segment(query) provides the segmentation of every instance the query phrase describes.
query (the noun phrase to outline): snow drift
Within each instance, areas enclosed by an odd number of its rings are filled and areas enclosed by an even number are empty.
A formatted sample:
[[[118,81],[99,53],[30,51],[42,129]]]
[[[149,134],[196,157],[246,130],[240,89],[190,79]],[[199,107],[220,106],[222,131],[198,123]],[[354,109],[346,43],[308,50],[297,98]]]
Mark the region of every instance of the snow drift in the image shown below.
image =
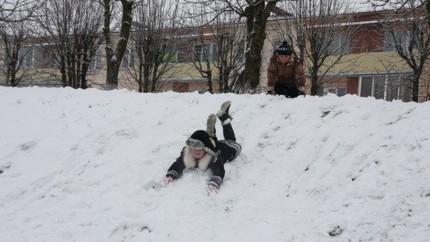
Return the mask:
[[[262,95],[252,95],[179,93],[143,94],[120,90],[112,91],[35,88],[10,88],[0,87],[0,241],[185,241],[430,241],[430,103],[389,102],[353,96],[300,97],[296,99]],[[208,193],[206,186],[208,174],[195,170],[188,171],[174,184],[164,186],[160,183],[167,169],[179,154],[186,138],[196,129],[204,129],[207,116],[217,111],[222,102],[232,100],[233,125],[239,142],[243,147],[242,154],[233,162],[226,165],[226,175],[219,193]]]

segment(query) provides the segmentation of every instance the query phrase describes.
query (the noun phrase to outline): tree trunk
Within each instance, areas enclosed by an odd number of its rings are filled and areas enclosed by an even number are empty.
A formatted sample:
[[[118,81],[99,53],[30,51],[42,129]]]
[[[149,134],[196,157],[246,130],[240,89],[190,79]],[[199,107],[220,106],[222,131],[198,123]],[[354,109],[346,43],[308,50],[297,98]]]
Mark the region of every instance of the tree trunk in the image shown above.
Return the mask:
[[[67,82],[66,67],[64,53],[61,53],[60,62],[60,70],[62,82],[62,86],[65,87],[67,86]]]
[[[131,28],[132,17],[133,1],[125,0],[121,0],[122,8],[122,15],[120,33],[118,42],[115,49],[113,48],[110,33],[111,16],[110,12],[111,6],[111,0],[104,0],[103,4],[104,6],[104,26],[103,31],[105,39],[106,47],[105,49],[106,53],[107,65],[106,84],[106,88],[109,90],[116,89],[118,86],[118,77],[119,71],[121,64],[122,59],[126,50]]]
[[[149,79],[150,73],[150,68],[151,70],[150,64],[144,64],[143,67],[144,67],[143,69],[143,73],[144,87],[143,92],[148,93],[150,90],[150,77]]]
[[[414,102],[418,102],[419,100],[419,81],[421,74],[422,71],[418,70],[415,70],[414,73],[412,81],[412,99],[410,99]]]
[[[239,76],[237,82],[236,92],[244,92],[250,89],[255,89],[259,85],[260,79],[260,70],[262,59],[261,54],[266,36],[265,31],[268,17],[278,1],[271,1],[265,5],[265,1],[261,1],[247,7],[245,11],[247,34],[247,39],[248,49],[245,55],[245,66],[243,72]]]
[[[118,82],[119,66],[114,63],[111,62],[110,59],[108,59],[106,79],[106,89],[108,90],[112,90],[117,88],[118,86]],[[111,57],[112,59],[112,56]]]
[[[209,70],[207,73],[207,78],[208,82],[207,83],[208,87],[208,91],[211,93],[213,93],[213,89],[212,78],[212,71]]]
[[[152,73],[152,83],[151,92],[153,92],[153,94],[156,90],[156,86],[158,78],[157,77],[158,69],[158,65],[154,65],[153,68],[154,69]]]
[[[315,66],[317,65],[314,65],[313,70],[310,75],[311,75],[311,84],[312,82],[311,91],[311,95],[315,96],[319,94],[318,93],[320,87],[318,79],[319,79],[318,74],[318,67]]]
[[[430,0],[427,0],[426,6],[427,14],[427,22],[430,29]]]
[[[144,88],[143,71],[143,65],[140,61],[139,66],[137,71],[138,73],[138,78],[139,92],[142,93],[144,92]]]

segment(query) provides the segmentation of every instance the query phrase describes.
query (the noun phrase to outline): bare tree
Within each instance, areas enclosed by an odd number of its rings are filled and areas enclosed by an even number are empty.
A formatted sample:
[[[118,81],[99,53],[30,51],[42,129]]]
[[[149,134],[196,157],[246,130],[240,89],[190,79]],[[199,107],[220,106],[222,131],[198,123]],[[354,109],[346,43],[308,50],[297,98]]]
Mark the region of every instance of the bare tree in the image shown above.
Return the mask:
[[[204,4],[201,4],[191,10],[185,10],[187,18],[192,19],[192,22],[188,23],[189,27],[186,31],[182,31],[187,34],[185,38],[190,43],[186,46],[192,48],[188,53],[181,49],[179,50],[184,57],[184,59],[191,61],[191,62],[202,78],[206,80],[207,89],[205,88],[208,92],[213,93],[214,91],[213,85],[215,62],[217,62],[218,50],[218,45],[214,41],[214,36],[218,34],[212,31],[213,19],[218,17],[211,7],[209,7]]]
[[[246,28],[246,42],[247,48],[245,56],[245,63],[243,71],[239,76],[235,87],[234,88],[236,92],[245,92],[250,89],[254,89],[259,85],[260,79],[260,68],[262,61],[261,53],[266,37],[265,33],[267,21],[272,11],[281,0],[270,0],[266,1],[256,0],[246,0],[246,5],[241,7],[235,6],[229,1],[225,0],[228,6],[243,18],[245,18]]]
[[[218,46],[214,44],[212,39],[208,40],[206,36],[205,37],[205,32],[203,28],[196,28],[196,38],[194,41],[195,43],[193,51],[193,55],[191,59],[194,66],[197,69],[201,76],[207,80],[207,90],[211,93],[213,93],[213,68],[214,68],[213,64],[214,58],[216,54]]]
[[[210,26],[214,37],[214,42],[217,47],[217,51],[214,63],[214,66],[218,69],[219,77],[218,79],[220,92],[225,92],[223,93],[231,92],[240,72],[243,67],[245,58],[245,35],[243,29],[243,24],[238,21],[237,16],[230,12],[225,13],[220,15],[215,19],[214,24]]]
[[[28,19],[32,16],[34,11],[45,1],[43,0],[13,0],[15,1],[7,0],[0,0],[0,23],[5,22],[20,22]]]
[[[96,52],[101,43],[101,39],[98,32],[100,31],[102,24],[102,11],[99,5],[90,0],[47,0],[46,4],[41,9],[41,13],[38,22],[42,29],[40,41],[42,46],[49,56],[47,65],[56,67],[60,70],[62,85],[71,87],[84,89],[88,87],[87,74],[91,63],[96,54]]]
[[[26,42],[30,31],[26,28],[28,21],[33,15],[33,13],[43,1],[33,0],[16,0],[12,1],[8,0],[0,0],[0,37],[4,47],[4,52],[1,58],[5,64],[0,68],[5,78],[5,85],[16,86],[25,80],[28,80],[31,76],[27,74],[28,69],[26,65],[30,63],[33,50],[32,45]]]
[[[375,8],[388,6],[389,7],[395,9],[398,11],[404,9],[410,9],[412,5],[413,7],[414,8],[425,9],[426,11],[426,18],[428,26],[430,27],[430,1],[428,0],[367,0],[367,2],[372,4]]]
[[[358,27],[348,24],[352,22],[353,15],[350,12],[347,1],[341,0],[299,0],[297,1],[289,1],[282,4],[280,8],[285,8],[288,12],[294,14],[294,17],[286,19],[284,26],[279,28],[281,34],[287,37],[293,44],[298,46],[299,52],[297,55],[307,68],[309,72],[311,80],[311,95],[317,95],[321,92],[322,88],[334,80],[336,75],[341,74],[333,72],[334,67],[342,63],[349,62],[344,72],[353,69],[353,60],[344,57],[351,52],[350,45],[359,40],[351,37]],[[331,74],[329,79],[327,74]]]
[[[428,61],[430,54],[430,33],[425,9],[416,5],[415,1],[408,1],[403,5],[404,9],[393,11],[389,14],[382,17],[384,27],[391,37],[393,46],[398,55],[404,60],[411,69],[413,73],[406,84],[412,91],[412,101],[417,102],[419,101],[420,82],[426,62]]]
[[[268,19],[272,11],[281,0],[247,0],[241,1],[219,0],[212,1],[198,0],[185,0],[187,3],[200,4],[207,8],[213,9],[210,13],[214,20],[216,16],[224,12],[235,12],[245,23],[246,48],[245,57],[245,62],[244,67],[234,84],[233,91],[240,93],[249,92],[253,92],[255,88],[259,85],[260,79],[260,68],[262,60],[261,54],[266,36],[265,32]]]
[[[209,6],[202,4],[199,8],[195,7],[189,16],[193,18],[192,27],[193,33],[190,35],[196,37],[192,40],[195,44],[192,52],[189,58],[202,77],[207,80],[207,91],[212,93],[215,91],[213,86],[214,81],[218,81],[220,92],[230,92],[237,83],[237,78],[244,64],[245,42],[246,32],[244,28],[244,24],[240,21],[239,15],[232,11],[225,11],[227,6],[221,1],[216,1]]]
[[[213,9],[205,7],[204,5],[199,8],[193,8],[192,12],[187,14],[193,19],[193,27],[189,29],[191,30],[189,40],[193,43],[192,50],[188,55],[188,59],[192,62],[194,67],[198,71],[202,78],[207,79],[207,92],[214,93],[213,85],[215,64],[213,64],[219,60],[217,60],[218,52],[218,46],[213,37],[219,33],[212,31],[213,19],[214,18],[213,14],[206,14]],[[215,20],[217,17],[215,14]]]
[[[133,32],[130,38],[130,45],[133,49],[129,50],[129,57],[133,57],[134,52],[137,58],[137,62],[132,64],[128,61],[128,69],[133,79],[139,86],[139,92],[155,92],[157,89],[157,85],[162,76],[165,77],[166,73],[172,69],[172,64],[176,54],[176,45],[178,44],[176,24],[177,24],[178,3],[167,0],[149,0],[140,2],[135,9],[135,21],[133,24]]]
[[[31,75],[28,74],[29,66],[31,62],[33,47],[27,40],[30,38],[29,31],[26,27],[27,23],[24,21],[19,22],[8,22],[4,23],[0,30],[1,40],[3,42],[4,50],[4,55],[0,57],[3,61],[4,65],[0,67],[0,70],[5,78],[6,85],[14,87],[18,85],[23,81],[30,79]]]
[[[127,45],[131,30],[133,6],[138,2],[127,0],[97,0],[103,6],[104,10],[103,14],[104,22],[103,33],[105,41],[106,63],[107,70],[106,79],[106,88],[109,90],[114,89],[118,87],[118,76],[121,65],[122,60],[127,49]],[[116,1],[119,1],[122,7],[121,15],[122,15],[120,22],[119,38],[115,45],[114,42],[115,42],[111,35],[111,26],[113,23],[112,9],[113,10]]]

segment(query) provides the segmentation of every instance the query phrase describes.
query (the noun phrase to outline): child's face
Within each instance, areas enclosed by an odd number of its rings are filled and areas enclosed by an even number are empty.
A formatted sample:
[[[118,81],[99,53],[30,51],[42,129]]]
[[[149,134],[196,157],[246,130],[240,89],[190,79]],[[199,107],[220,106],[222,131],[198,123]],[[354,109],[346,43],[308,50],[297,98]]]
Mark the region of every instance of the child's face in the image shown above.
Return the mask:
[[[291,58],[291,56],[289,55],[278,55],[278,61],[284,64],[288,62]]]
[[[198,159],[202,158],[205,154],[205,151],[202,149],[192,149],[191,151],[194,158]]]

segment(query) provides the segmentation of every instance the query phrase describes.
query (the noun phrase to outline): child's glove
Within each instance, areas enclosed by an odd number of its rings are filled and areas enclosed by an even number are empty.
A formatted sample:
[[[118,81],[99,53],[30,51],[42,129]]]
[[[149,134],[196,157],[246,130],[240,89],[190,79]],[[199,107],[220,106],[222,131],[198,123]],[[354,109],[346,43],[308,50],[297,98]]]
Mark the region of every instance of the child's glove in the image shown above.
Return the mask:
[[[218,192],[219,188],[220,187],[217,187],[211,184],[209,184],[208,187],[209,192]]]
[[[168,184],[174,181],[175,180],[171,177],[169,176],[167,177],[168,176],[164,177],[164,181],[163,179],[164,184]]]
[[[222,178],[219,176],[212,176],[209,181],[208,183],[208,187],[210,191],[217,191],[219,188],[222,182]]]

